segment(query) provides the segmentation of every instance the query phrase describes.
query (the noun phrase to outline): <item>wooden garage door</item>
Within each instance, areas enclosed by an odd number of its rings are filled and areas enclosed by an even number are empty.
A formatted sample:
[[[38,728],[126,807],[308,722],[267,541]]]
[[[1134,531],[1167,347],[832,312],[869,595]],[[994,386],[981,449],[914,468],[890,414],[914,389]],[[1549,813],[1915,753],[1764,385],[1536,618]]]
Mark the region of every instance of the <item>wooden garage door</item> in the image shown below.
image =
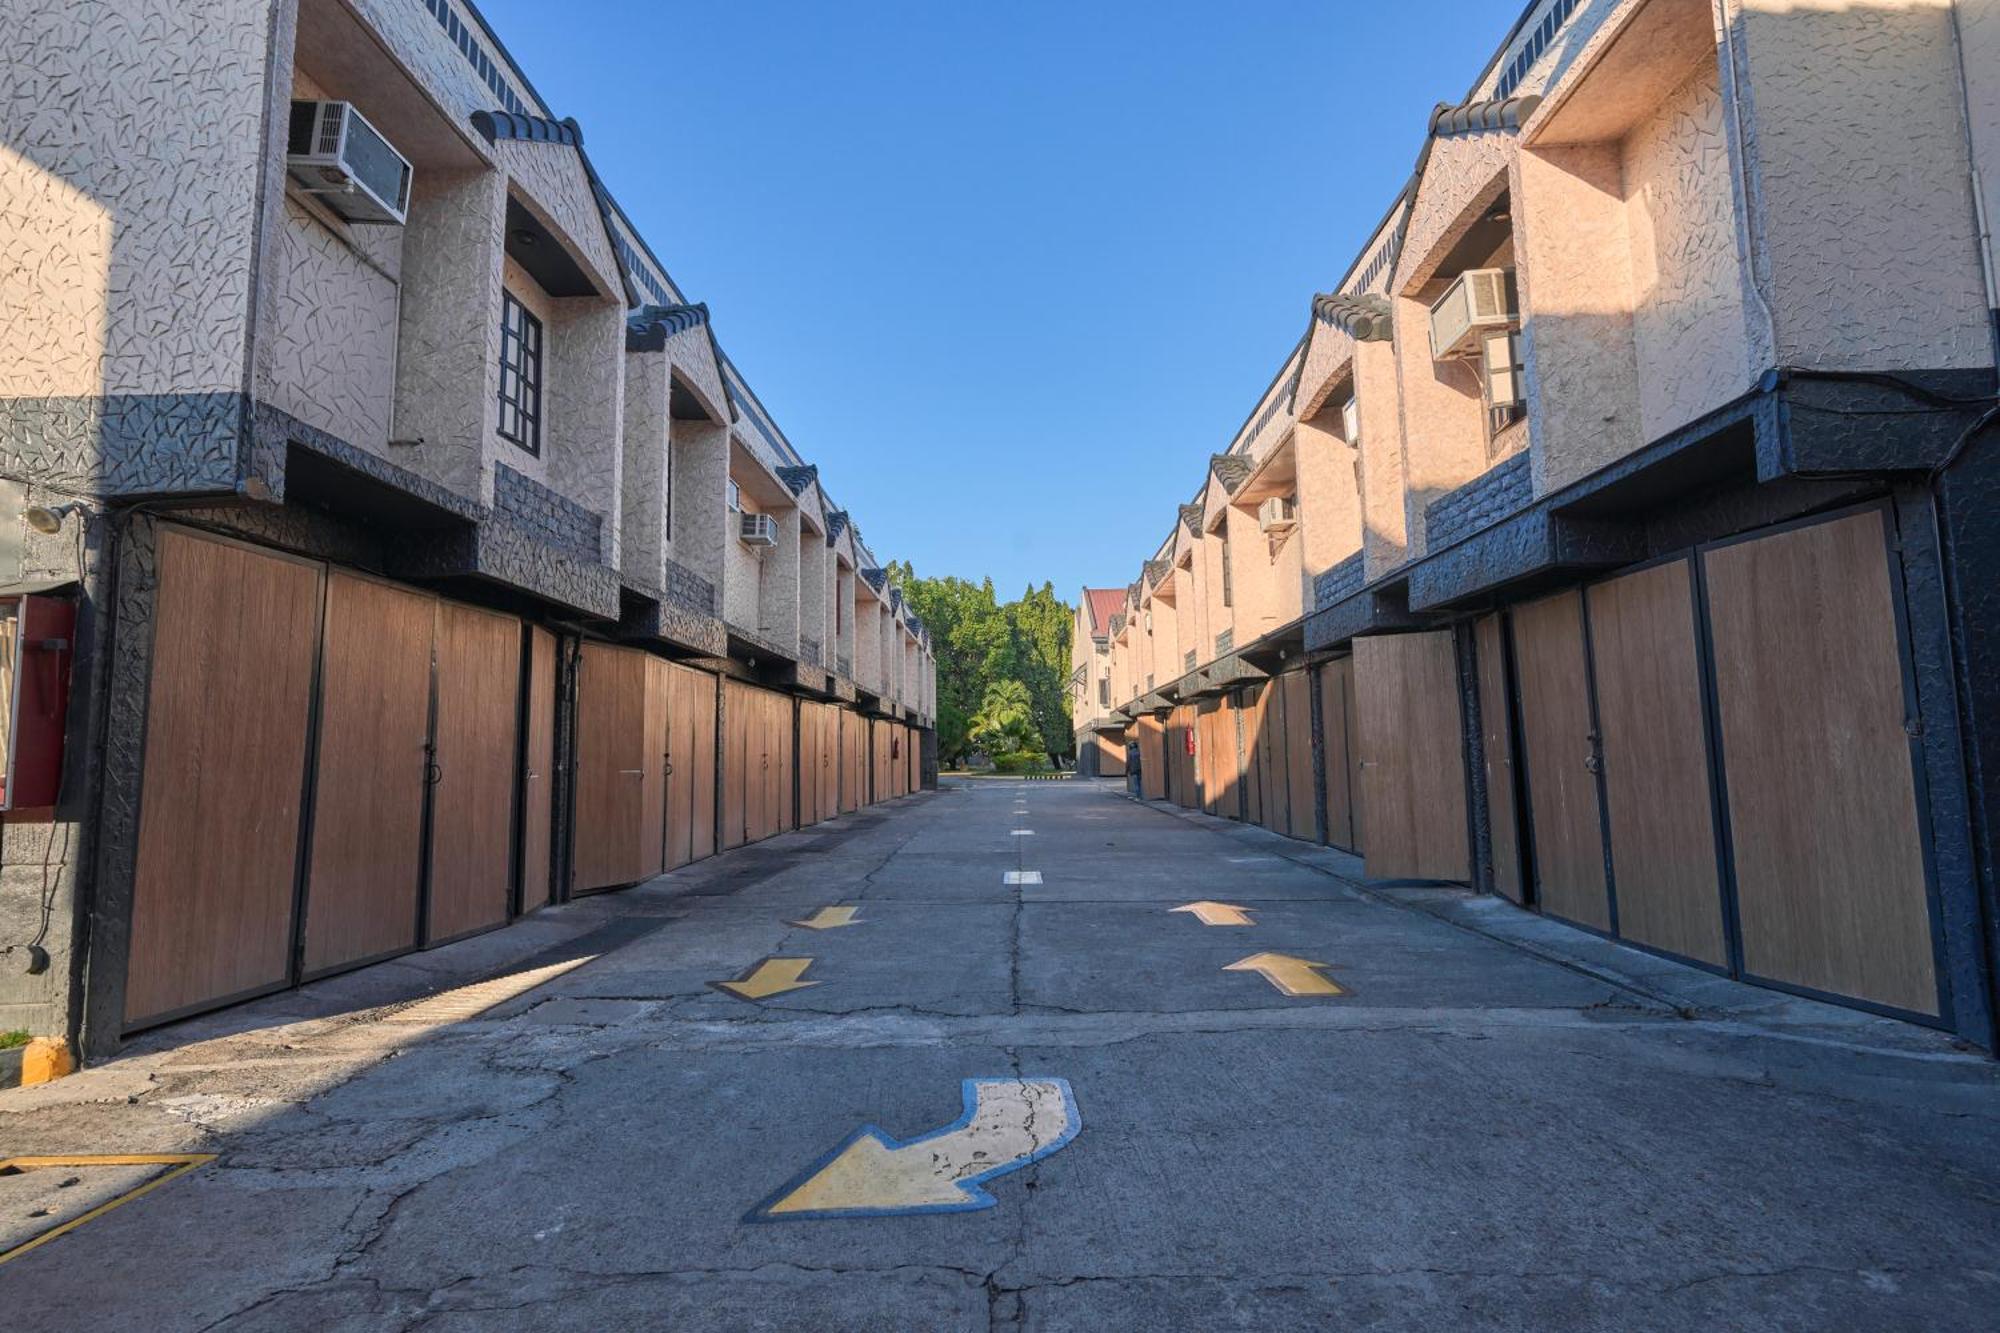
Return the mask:
[[[666,870],[666,846],[672,711],[675,668],[663,659],[649,654],[645,658],[645,696],[642,717],[644,757],[640,799],[641,816],[636,857],[637,878],[643,880]]]
[[[670,664],[667,855],[670,868],[707,858],[716,851],[717,749],[717,678],[705,672]]]
[[[586,642],[581,648],[577,694],[575,829],[572,857],[573,891],[581,893],[632,883],[640,877],[639,828],[644,812],[646,654],[633,650]]]
[[[1361,804],[1366,833],[1366,873],[1373,878],[1414,878],[1465,882],[1470,877],[1462,725],[1453,634],[1440,632],[1358,638],[1354,642],[1355,739],[1361,776]]]
[[[1241,725],[1241,801],[1243,818],[1248,822],[1282,832],[1277,821],[1281,821],[1283,801],[1278,798],[1277,782],[1285,771],[1282,728],[1282,704],[1273,682],[1265,681],[1246,688],[1231,697]]]
[[[282,985],[289,981],[307,739],[322,598],[320,567],[163,526],[158,531],[156,605],[124,1016],[127,1030]]]
[[[1586,590],[1601,741],[1606,809],[1616,880],[1619,935],[1656,948],[1721,966],[1728,964],[1706,742],[1691,563],[1683,559],[1613,579]]]
[[[1518,904],[1525,901],[1513,750],[1511,708],[1504,620],[1498,613],[1482,617],[1475,623],[1475,644],[1494,890]]]
[[[438,602],[436,629],[436,714],[426,943],[435,944],[506,923],[511,905],[522,627],[517,619],[453,603]]]
[[[1533,856],[1537,902],[1546,912],[1601,930],[1610,930],[1612,919],[1605,870],[1603,829],[1597,782],[1594,731],[1581,593],[1572,590],[1515,608],[1512,619],[1529,817],[1533,833]]]
[[[1092,741],[1097,751],[1097,775],[1105,777],[1121,777],[1126,775],[1126,745],[1128,733],[1124,731],[1092,732]]]
[[[867,785],[866,720],[849,710],[840,709],[838,719],[841,754],[840,808],[843,813],[856,812],[867,800]]]
[[[750,830],[757,819],[754,808],[762,805],[761,775],[755,782],[750,777],[751,766],[761,762],[761,747],[753,748],[752,739],[759,726],[753,713],[755,692],[740,683],[726,680],[723,684],[722,807],[722,846],[726,849],[740,846],[751,839]]]
[[[1285,723],[1285,746],[1287,766],[1284,782],[1289,802],[1288,831],[1293,838],[1312,840],[1318,836],[1315,814],[1316,801],[1311,682],[1307,673],[1302,671],[1280,677]]]
[[[906,792],[913,794],[922,789],[922,732],[919,728],[911,727],[905,731],[906,768]]]
[[[870,721],[870,731],[872,748],[871,761],[871,800],[877,803],[890,799],[893,793],[893,775],[891,768],[889,724],[878,719]]]
[[[1200,809],[1201,795],[1198,781],[1201,735],[1196,704],[1187,703],[1176,707],[1170,717],[1168,732],[1170,796],[1177,804],[1190,809]]]
[[[798,706],[798,764],[799,778],[798,801],[798,824],[803,828],[818,823],[822,817],[819,810],[819,776],[824,756],[819,727],[820,704],[803,700]]]
[[[705,672],[691,671],[688,686],[691,721],[689,732],[691,747],[685,756],[687,769],[691,770],[691,859],[698,861],[714,855],[717,849],[717,808],[719,785],[718,699],[720,686],[718,678]]]
[[[552,857],[556,639],[552,633],[538,626],[529,628],[527,699],[524,715],[527,729],[522,791],[521,869],[523,913],[535,910],[552,900],[554,884]]]
[[[1210,814],[1236,817],[1240,812],[1236,807],[1235,769],[1237,756],[1233,731],[1234,715],[1221,698],[1210,698],[1200,702],[1197,708],[1197,755],[1203,810]]]
[[[1731,832],[1744,970],[1756,976],[1931,1016],[1940,1008],[1910,736],[1907,689],[1886,552],[1886,513],[1874,510],[1706,551],[1702,556],[1709,603],[1721,748]]]
[[[416,948],[419,940],[435,606],[435,597],[340,571],[328,575],[320,670],[320,703],[302,966],[306,978]]]
[[[1134,725],[1140,756],[1141,794],[1146,800],[1164,800],[1166,795],[1166,772],[1165,725],[1156,717],[1150,714],[1139,717]]]
[[[1359,852],[1359,808],[1355,787],[1357,757],[1353,741],[1353,660],[1350,656],[1326,664],[1319,672],[1323,742],[1320,758],[1325,786],[1326,836],[1329,844]]]

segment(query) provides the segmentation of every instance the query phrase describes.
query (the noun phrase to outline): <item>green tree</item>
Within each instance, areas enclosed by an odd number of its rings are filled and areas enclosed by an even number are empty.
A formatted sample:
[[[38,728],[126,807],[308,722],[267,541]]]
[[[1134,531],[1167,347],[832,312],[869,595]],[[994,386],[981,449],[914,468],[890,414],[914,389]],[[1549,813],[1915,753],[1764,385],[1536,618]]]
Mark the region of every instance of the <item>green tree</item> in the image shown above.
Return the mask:
[[[1033,750],[1038,743],[1039,735],[1033,718],[1029,690],[1020,681],[1001,679],[988,687],[979,712],[971,721],[971,741],[995,756]]]
[[[1072,613],[1056,596],[1052,584],[1027,589],[1020,600],[999,605],[990,577],[977,583],[954,577],[923,578],[907,563],[890,564],[889,575],[930,635],[938,669],[938,723],[940,760],[948,764],[960,762],[978,742],[977,718],[986,705],[988,689],[999,682],[1015,682],[1025,690],[1030,732],[1024,748],[1044,751],[1052,758],[1070,753],[1073,747],[1067,687]]]

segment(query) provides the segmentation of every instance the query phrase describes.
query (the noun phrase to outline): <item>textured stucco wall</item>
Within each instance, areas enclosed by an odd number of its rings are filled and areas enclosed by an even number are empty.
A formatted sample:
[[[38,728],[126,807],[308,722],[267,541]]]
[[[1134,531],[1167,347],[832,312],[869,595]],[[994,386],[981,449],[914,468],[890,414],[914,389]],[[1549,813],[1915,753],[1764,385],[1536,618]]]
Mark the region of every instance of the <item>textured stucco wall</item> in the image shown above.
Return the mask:
[[[275,230],[276,244],[263,261],[271,284],[273,315],[258,351],[259,396],[300,420],[370,453],[388,458],[400,305],[397,272],[402,244],[401,227],[349,227],[289,193],[282,200],[282,225]]]
[[[1429,352],[1429,308],[1424,301],[1398,298],[1395,302],[1396,345],[1403,351],[1398,358],[1398,398],[1401,406],[1404,557],[1412,560],[1425,554],[1423,514],[1430,503],[1486,470],[1488,459],[1484,408],[1477,373],[1469,362],[1435,362]]]
[[[1355,356],[1355,375],[1360,441],[1357,451],[1357,475],[1361,489],[1366,573],[1370,581],[1405,562],[1407,544],[1407,524],[1402,491],[1403,478],[1400,401],[1394,344],[1386,342],[1358,344]]]
[[[1632,333],[1638,370],[1640,438],[1655,441],[1750,389],[1754,376],[1745,324],[1743,274],[1737,251],[1732,171],[1718,67],[1708,61],[1626,140],[1622,151],[1633,299]]]
[[[115,492],[227,489],[237,482],[252,302],[251,280],[263,180],[272,11],[269,0],[14,0],[0,9],[8,55],[0,81],[0,380],[0,464],[74,487]]]
[[[819,645],[821,664],[828,660],[827,638],[830,572],[830,560],[823,533],[800,526],[797,554],[797,633],[801,641],[809,640]]]
[[[785,506],[774,511],[778,530],[777,546],[765,548],[761,563],[756,627],[761,635],[779,647],[795,654],[800,630],[800,554],[801,534],[799,510]]]
[[[501,140],[492,147],[497,163],[507,173],[512,191],[541,221],[550,226],[605,297],[615,294],[623,301],[622,286],[617,276],[619,270],[577,150],[565,144],[522,140]]]
[[[1261,531],[1255,512],[1232,504],[1226,511],[1232,561],[1233,625],[1236,645],[1246,645],[1297,616],[1298,547],[1297,529],[1276,540]],[[1286,615],[1288,593],[1291,613]]]
[[[1957,368],[1991,364],[1991,348],[1969,198],[1969,165],[1947,0],[1733,0],[1738,82],[1744,87],[1755,248],[1777,332],[1777,359],[1781,364],[1830,368]]]
[[[500,103],[495,93],[482,79],[421,0],[344,0],[379,36],[418,85],[458,123],[464,124],[473,111],[498,109]],[[527,87],[503,68],[502,76],[531,114],[548,115],[550,110],[536,101]],[[468,12],[453,0],[453,13],[491,58],[495,53]]]
[[[1339,434],[1339,402],[1320,416],[1298,424],[1295,441],[1301,539],[1301,604],[1310,610],[1314,605],[1313,586],[1324,573],[1360,551],[1362,543],[1362,520],[1355,452]]]
[[[545,434],[543,453],[550,487],[605,519],[604,561],[615,568],[619,565],[622,464],[622,437],[625,313],[621,303],[580,296],[552,302],[554,319],[548,326],[546,413],[554,435],[552,448]]]
[[[424,444],[396,450],[401,464],[471,500],[491,503],[491,478],[486,466],[495,412],[503,260],[504,178],[491,170],[471,169],[458,172],[426,172],[415,175],[402,252],[403,316],[396,379],[396,426],[399,439],[423,439]]]
[[[882,605],[864,583],[857,579],[854,621],[854,679],[861,688],[878,693],[882,691]]]
[[[734,543],[727,524],[736,516],[725,509],[729,446],[727,428],[719,423],[681,420],[672,422],[669,429],[672,535],[669,551],[672,557],[723,591],[726,578],[727,547]],[[717,608],[719,614],[725,601],[719,596]]]
[[[622,484],[621,491],[621,568],[627,577],[647,587],[663,587],[667,514],[668,416],[668,365],[663,353],[639,353],[626,355],[624,391]]]
[[[1344,395],[1335,393],[1339,383],[1351,376],[1351,366],[1355,344],[1349,335],[1318,317],[1313,317],[1299,383],[1296,410],[1302,415],[1309,415],[1330,402],[1337,410]]]
[[[830,655],[829,665],[838,670],[838,662],[844,659],[849,666],[845,673],[851,679],[857,678],[855,586],[857,581],[851,566],[837,562],[834,596],[838,612],[836,618],[839,628],[837,647]]]
[[[1622,154],[1616,142],[1525,151],[1519,159],[1517,275],[1524,306],[1528,409],[1532,429],[1536,494],[1547,493],[1642,445],[1639,378],[1632,331],[1633,285],[1628,209],[1624,202]]]
[[[1476,224],[1488,205],[1507,187],[1517,142],[1512,132],[1497,131],[1437,138],[1411,210],[1409,226],[1395,275],[1396,292],[1408,296],[1414,287],[1430,280],[1451,246]],[[1402,326],[1397,324],[1397,342],[1402,342]]]
[[[261,174],[271,0],[10,0],[4,11],[9,58],[0,85],[0,253],[8,256],[0,275],[0,394],[187,393],[243,389],[257,189]]]
[[[725,512],[730,524],[721,541],[721,603],[723,620],[738,628],[758,632],[760,623],[760,590],[762,575],[762,563],[755,552],[740,541],[735,526],[737,514]],[[761,507],[747,495],[743,499],[744,512],[762,512]]]

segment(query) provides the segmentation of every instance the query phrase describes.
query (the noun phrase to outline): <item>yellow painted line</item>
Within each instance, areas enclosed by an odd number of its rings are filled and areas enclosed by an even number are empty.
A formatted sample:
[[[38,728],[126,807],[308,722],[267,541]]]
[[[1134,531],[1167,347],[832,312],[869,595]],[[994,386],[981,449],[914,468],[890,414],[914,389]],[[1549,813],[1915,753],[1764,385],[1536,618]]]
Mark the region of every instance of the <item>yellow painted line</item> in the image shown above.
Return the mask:
[[[820,984],[816,981],[806,981],[801,979],[814,960],[810,958],[789,958],[771,957],[760,962],[738,979],[710,982],[712,986],[743,999],[754,1001]]]
[[[1225,966],[1225,971],[1254,971],[1260,973],[1280,992],[1290,997],[1339,996],[1348,993],[1340,986],[1320,973],[1331,965],[1276,953],[1259,953]]]
[[[825,906],[808,918],[790,921],[786,924],[816,930],[824,930],[859,924],[855,919],[859,908],[852,906]]]
[[[1170,909],[1175,913],[1190,913],[1205,926],[1250,926],[1255,924],[1249,909],[1235,905],[1204,900]]]
[[[215,1160],[217,1154],[141,1154],[135,1155],[61,1156],[19,1156],[0,1160],[0,1174],[33,1169],[155,1165],[169,1166],[173,1169],[34,1238],[0,1254],[0,1264],[5,1264],[175,1179]]]

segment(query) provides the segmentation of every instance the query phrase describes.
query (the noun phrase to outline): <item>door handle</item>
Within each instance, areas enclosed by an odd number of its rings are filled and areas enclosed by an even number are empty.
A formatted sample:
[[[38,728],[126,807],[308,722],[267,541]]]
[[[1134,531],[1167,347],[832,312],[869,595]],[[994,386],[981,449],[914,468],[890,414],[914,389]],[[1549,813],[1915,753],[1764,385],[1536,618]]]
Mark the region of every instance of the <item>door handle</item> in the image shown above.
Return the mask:
[[[633,775],[643,777],[645,772],[644,768],[637,768],[633,769],[623,769],[618,771],[623,775]]]

